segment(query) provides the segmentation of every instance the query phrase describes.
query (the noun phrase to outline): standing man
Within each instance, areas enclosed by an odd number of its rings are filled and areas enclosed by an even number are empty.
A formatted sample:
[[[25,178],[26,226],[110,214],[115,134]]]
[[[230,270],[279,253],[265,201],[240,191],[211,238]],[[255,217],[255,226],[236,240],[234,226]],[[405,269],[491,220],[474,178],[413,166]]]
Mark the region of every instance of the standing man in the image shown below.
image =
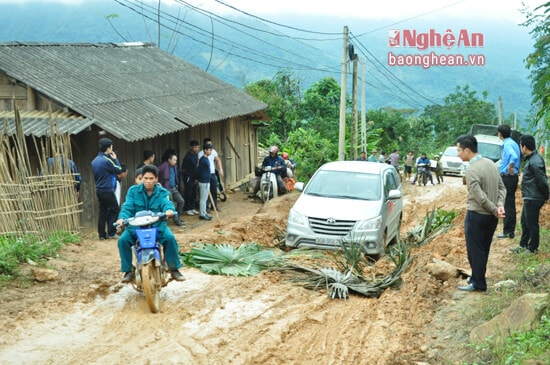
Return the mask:
[[[122,180],[126,179],[127,175],[127,167],[125,164],[121,164],[121,172],[117,175],[116,180],[115,194],[119,207],[121,204],[122,182]]]
[[[116,220],[120,210],[115,193],[117,176],[122,172],[122,170],[116,154],[113,150],[113,142],[108,138],[101,138],[99,141],[99,153],[91,163],[96,187],[96,193],[99,203],[98,231],[99,239],[104,240],[110,238],[117,238],[116,229],[113,224]],[[107,233],[104,227],[107,225]]]
[[[367,161],[366,154],[366,152],[365,151],[361,151],[360,155],[357,159],[357,161]]]
[[[185,156],[181,167],[183,176],[184,186],[184,212],[188,215],[192,215],[199,214],[199,212],[195,210],[196,195],[196,191],[198,179],[197,171],[198,163],[199,142],[193,139],[190,143],[189,151]]]
[[[182,214],[184,205],[184,199],[179,191],[180,177],[180,172],[177,163],[178,159],[173,149],[168,149],[163,156],[162,161],[158,168],[158,182],[166,189],[170,192],[170,196],[172,200],[176,205],[176,213],[173,217],[174,224],[180,227],[185,227],[185,223],[180,216]]]
[[[383,149],[380,153],[379,157],[378,158],[378,162],[381,163],[386,163],[386,153]]]
[[[412,167],[414,163],[415,159],[412,151],[408,151],[408,153],[403,159],[405,167],[405,179],[410,180],[412,172]]]
[[[511,129],[509,125],[506,124],[498,126],[498,136],[503,142],[502,158],[499,168],[499,172],[502,180],[506,188],[506,197],[504,205],[506,216],[503,220],[503,233],[498,235],[497,238],[514,238],[516,225],[516,216],[515,195],[518,185],[520,161],[520,151],[519,146],[511,137]]]
[[[376,149],[374,149],[371,151],[371,155],[368,157],[368,161],[373,162],[377,162],[378,160],[377,153]]]
[[[457,138],[457,149],[458,155],[462,160],[470,163],[465,175],[468,193],[467,200],[467,210],[464,224],[467,253],[472,272],[467,285],[458,287],[459,290],[468,291],[487,291],[487,285],[485,276],[492,239],[498,223],[498,219],[505,216],[504,202],[506,194],[506,190],[495,164],[490,160],[478,154],[476,137],[469,135],[463,135]]]
[[[218,205],[217,197],[218,179],[216,175],[216,170],[217,168],[220,178],[223,178],[224,174],[222,164],[217,152],[213,147],[213,141],[207,137],[203,139],[203,145],[209,144],[211,147],[211,153],[208,158],[210,162],[210,169],[211,173],[210,178],[210,187],[209,187],[215,207],[217,211],[221,211]],[[204,154],[204,150],[199,152],[198,156],[199,160]],[[211,202],[207,201],[207,206],[209,206]],[[211,206],[208,210],[213,209]]]
[[[155,159],[155,153],[151,150],[145,150],[143,153],[143,162],[138,165],[137,168],[137,169],[142,167],[145,165],[149,164],[153,164]]]
[[[199,208],[200,212],[199,219],[208,220],[213,219],[207,213],[207,208],[208,194],[210,189],[211,175],[210,159],[209,158],[212,152],[212,144],[204,144],[203,148],[202,155],[199,159],[197,171],[198,182],[199,188]]]
[[[399,169],[400,157],[397,149],[394,149],[392,153],[390,154],[388,158],[389,162],[396,170],[400,176]]]
[[[155,213],[164,212],[168,218],[174,216],[174,205],[170,199],[170,195],[168,191],[157,184],[158,178],[158,170],[156,166],[150,164],[144,166],[142,170],[142,183],[133,186],[129,188],[120,214],[116,222],[119,226],[123,224],[123,220],[134,216],[137,212],[145,210],[150,210]],[[178,254],[178,244],[173,234],[167,225],[166,220],[160,221],[153,223],[153,227],[158,227],[157,240],[163,245],[166,263],[173,279],[177,281],[181,281],[185,280],[184,276],[180,273],[179,268],[182,267]],[[131,247],[135,244],[136,238],[135,227],[128,225],[118,241],[118,245],[121,262],[121,270],[124,274],[122,282],[127,283],[135,280],[135,274],[132,264],[132,252]]]
[[[549,190],[548,179],[546,175],[546,170],[545,163],[541,155],[537,153],[535,140],[533,136],[529,135],[523,135],[520,139],[520,146],[522,154],[525,156],[525,162],[521,187],[523,202],[523,207],[521,215],[521,222],[522,232],[519,246],[511,249],[514,252],[520,252],[527,249],[532,253],[536,253],[538,249],[540,240],[539,225],[539,217],[540,211],[543,205],[549,198]]]

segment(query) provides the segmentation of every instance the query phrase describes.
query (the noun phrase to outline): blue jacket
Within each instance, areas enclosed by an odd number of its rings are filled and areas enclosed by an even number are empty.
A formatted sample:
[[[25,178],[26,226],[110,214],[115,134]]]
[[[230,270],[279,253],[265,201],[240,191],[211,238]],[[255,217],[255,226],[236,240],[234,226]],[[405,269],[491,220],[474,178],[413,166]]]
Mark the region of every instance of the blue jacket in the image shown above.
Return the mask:
[[[197,171],[197,177],[199,182],[202,183],[209,183],[210,181],[210,163],[209,158],[203,155],[199,160],[199,163]]]
[[[143,184],[132,185],[128,190],[125,201],[122,206],[119,214],[118,219],[126,219],[134,216],[136,212],[147,210],[157,213],[169,210],[175,211],[174,205],[170,198],[170,192],[156,183],[151,195],[149,196]],[[159,221],[152,225],[155,226],[159,226],[162,224],[166,225],[166,221]],[[131,230],[134,227],[128,226]]]
[[[114,160],[101,151],[94,159],[91,164],[96,186],[96,190],[99,192],[114,192],[116,187],[116,176],[122,172],[118,159],[114,159]]]
[[[272,158],[270,154],[264,158],[262,165],[262,167],[269,166],[275,168],[272,172],[278,175],[286,175],[286,165],[285,161],[281,156],[277,155],[273,157]]]

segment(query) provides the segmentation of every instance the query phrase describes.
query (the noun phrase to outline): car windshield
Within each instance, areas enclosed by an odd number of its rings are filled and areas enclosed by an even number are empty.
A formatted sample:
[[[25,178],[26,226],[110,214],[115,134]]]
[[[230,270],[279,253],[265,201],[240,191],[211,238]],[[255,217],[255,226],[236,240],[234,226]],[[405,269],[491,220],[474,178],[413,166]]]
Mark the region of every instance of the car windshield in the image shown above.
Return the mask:
[[[443,155],[446,156],[457,157],[458,155],[457,148],[455,147],[448,147],[445,151]]]
[[[354,172],[332,171],[319,171],[310,181],[304,194],[333,198],[369,200],[379,200],[381,194],[380,183],[380,179],[379,175]]]
[[[501,145],[481,142],[478,142],[478,153],[482,156],[490,159],[496,162],[497,160],[501,159],[502,149]]]

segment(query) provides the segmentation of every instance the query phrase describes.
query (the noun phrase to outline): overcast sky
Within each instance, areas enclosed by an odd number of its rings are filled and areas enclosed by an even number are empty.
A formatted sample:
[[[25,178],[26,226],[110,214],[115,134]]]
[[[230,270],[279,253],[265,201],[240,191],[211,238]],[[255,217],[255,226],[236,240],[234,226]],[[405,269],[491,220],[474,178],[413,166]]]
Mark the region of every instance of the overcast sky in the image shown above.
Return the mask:
[[[255,15],[262,16],[289,14],[320,15],[336,15],[344,17],[388,19],[403,20],[414,17],[420,17],[427,20],[431,18],[454,17],[504,19],[512,20],[519,23],[524,21],[526,17],[519,12],[525,2],[532,10],[546,0],[423,0],[419,1],[409,0],[387,0],[383,1],[373,0],[221,0],[225,3]],[[68,4],[75,3],[90,3],[94,1],[114,1],[112,0],[0,0],[0,3],[9,3],[47,2]],[[229,8],[224,7],[212,0],[184,0],[193,5],[219,11],[220,7],[225,10]],[[161,0],[168,3],[174,3],[176,0]],[[143,0],[156,3],[158,0]]]

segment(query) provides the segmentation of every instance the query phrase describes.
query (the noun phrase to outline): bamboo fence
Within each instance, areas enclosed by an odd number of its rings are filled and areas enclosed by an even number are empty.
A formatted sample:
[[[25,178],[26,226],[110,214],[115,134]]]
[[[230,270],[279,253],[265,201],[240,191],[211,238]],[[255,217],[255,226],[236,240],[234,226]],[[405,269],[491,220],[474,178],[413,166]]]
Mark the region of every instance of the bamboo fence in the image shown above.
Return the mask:
[[[53,233],[61,231],[79,233],[81,228],[80,215],[82,203],[78,201],[78,195],[75,189],[75,176],[69,168],[69,161],[72,157],[70,138],[69,133],[60,133],[57,124],[52,118],[50,112],[50,131],[49,136],[38,140],[32,135],[32,140],[38,161],[31,165],[30,156],[19,113],[16,108],[15,112],[16,135],[8,136],[8,124],[5,120],[0,142],[0,235],[18,236],[33,235],[37,236],[41,239],[46,239]],[[48,158],[54,156],[54,161],[53,165],[48,164]]]

